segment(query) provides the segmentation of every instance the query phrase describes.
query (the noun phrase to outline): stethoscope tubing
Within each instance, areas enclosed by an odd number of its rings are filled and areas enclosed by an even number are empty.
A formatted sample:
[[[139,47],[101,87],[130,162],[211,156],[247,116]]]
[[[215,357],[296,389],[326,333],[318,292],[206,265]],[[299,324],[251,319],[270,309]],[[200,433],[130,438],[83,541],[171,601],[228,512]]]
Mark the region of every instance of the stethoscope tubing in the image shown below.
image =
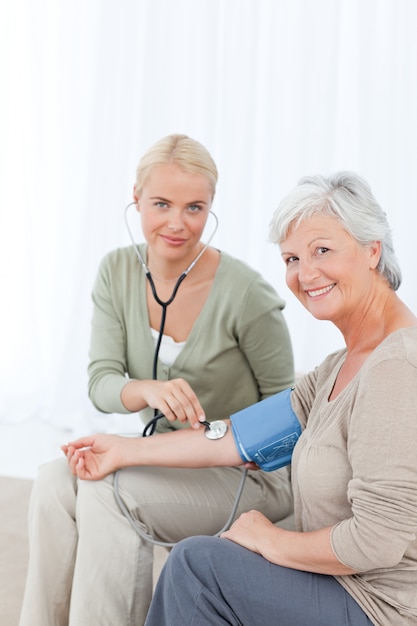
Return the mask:
[[[134,530],[137,532],[140,537],[151,544],[167,548],[171,548],[176,545],[177,542],[165,542],[156,539],[144,531],[138,520],[134,519],[131,513],[120,495],[119,488],[119,476],[120,470],[116,470],[114,478],[114,492],[116,500],[121,510]],[[235,500],[230,514],[224,526],[216,533],[212,536],[218,537],[224,532],[229,529],[235,518],[237,510],[241,497],[248,471],[245,467],[243,470]]]
[[[211,210],[208,212],[215,218],[215,226],[212,232],[204,246],[187,268],[182,273],[178,279],[177,283],[174,287],[172,294],[168,300],[164,302],[159,298],[149,269],[132,234],[129,224],[127,216],[128,211],[132,206],[136,206],[137,202],[133,201],[128,204],[125,208],[124,213],[125,224],[131,241],[139,261],[145,271],[147,277],[152,279],[151,285],[153,294],[159,305],[165,304],[168,306],[174,299],[180,283],[185,278],[208,248],[216,233],[218,228],[218,219],[215,213]]]
[[[216,233],[218,228],[218,219],[215,213],[211,210],[210,213],[215,219],[215,227],[208,240],[202,249],[186,269],[181,274],[177,280],[170,297],[164,301],[158,295],[152,275],[142,255],[139,247],[135,241],[131,230],[129,224],[127,216],[128,210],[133,206],[137,206],[135,201],[130,203],[125,207],[124,214],[125,224],[134,249],[139,261],[143,268],[154,298],[156,302],[160,305],[162,309],[160,326],[154,355],[152,373],[153,371],[153,379],[157,380],[157,369],[160,347],[164,331],[166,318],[167,308],[174,300],[181,284],[188,274],[196,264],[201,257],[208,248]]]
[[[138,246],[135,241],[128,222],[127,213],[130,207],[137,204],[131,201],[125,208],[124,214],[126,227],[134,249],[139,261],[145,272],[146,277],[149,283],[155,301],[160,305],[162,309],[160,326],[154,354],[152,373],[153,373],[153,380],[157,380],[157,367],[160,348],[165,326],[167,308],[174,300],[181,284],[188,274],[208,248],[218,228],[218,219],[214,212],[210,211],[211,215],[215,218],[215,227],[208,240],[200,252],[188,267],[179,277],[168,300],[164,301],[158,295],[155,284],[150,271],[145,262]],[[165,542],[157,540],[143,530],[138,521],[134,519],[120,495],[119,488],[119,480],[120,470],[117,470],[114,475],[114,492],[115,498],[121,510],[134,530],[138,533],[141,538],[155,545],[169,548],[173,547],[176,543]],[[245,467],[243,471],[233,507],[229,517],[223,528],[217,532],[214,536],[218,536],[229,528],[235,517],[243,490],[248,471]],[[165,416],[157,410],[155,410],[153,418],[145,425],[142,436],[149,436],[153,434],[158,420]]]

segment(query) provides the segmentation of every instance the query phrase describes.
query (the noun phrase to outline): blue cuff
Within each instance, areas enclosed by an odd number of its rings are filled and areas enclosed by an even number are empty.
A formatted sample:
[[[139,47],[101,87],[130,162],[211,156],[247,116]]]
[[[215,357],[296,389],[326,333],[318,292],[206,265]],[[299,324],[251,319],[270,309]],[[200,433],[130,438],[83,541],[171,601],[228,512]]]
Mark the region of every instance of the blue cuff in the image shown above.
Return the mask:
[[[289,388],[281,392],[246,408],[230,416],[232,427],[232,431],[236,445],[243,462],[254,462],[265,471],[272,471],[288,465],[291,461],[293,449],[301,433],[301,426],[291,404],[291,393],[293,388]]]

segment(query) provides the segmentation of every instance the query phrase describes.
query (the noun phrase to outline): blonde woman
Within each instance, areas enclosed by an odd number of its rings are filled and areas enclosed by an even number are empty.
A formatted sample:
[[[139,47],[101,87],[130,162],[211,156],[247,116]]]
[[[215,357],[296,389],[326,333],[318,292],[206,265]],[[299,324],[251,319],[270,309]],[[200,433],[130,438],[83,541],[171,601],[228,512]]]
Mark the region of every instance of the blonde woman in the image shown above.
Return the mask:
[[[145,242],[110,252],[101,264],[93,293],[94,307],[90,350],[89,393],[93,403],[101,412],[141,413],[145,423],[157,410],[166,417],[157,424],[158,433],[192,427],[204,431],[201,421],[218,420],[290,386],[293,381],[293,357],[287,328],[282,312],[285,303],[259,274],[240,261],[202,242],[201,238],[207,221],[215,219],[210,214],[217,181],[217,169],[211,156],[200,143],[183,135],[171,135],[154,144],[139,163],[133,197],[141,222]],[[97,624],[144,624],[152,593],[153,546],[136,534],[119,508],[114,495],[114,473],[97,482],[79,480],[72,475],[65,457],[41,467],[32,492],[29,523],[30,559],[20,626],[79,626]],[[241,478],[241,469],[221,466],[196,470],[165,467],[128,467],[119,472],[119,491],[133,518],[157,540],[175,542],[191,535],[217,533],[229,516]],[[292,512],[292,495],[286,468],[269,474],[249,471],[238,512],[258,508],[274,523]]]

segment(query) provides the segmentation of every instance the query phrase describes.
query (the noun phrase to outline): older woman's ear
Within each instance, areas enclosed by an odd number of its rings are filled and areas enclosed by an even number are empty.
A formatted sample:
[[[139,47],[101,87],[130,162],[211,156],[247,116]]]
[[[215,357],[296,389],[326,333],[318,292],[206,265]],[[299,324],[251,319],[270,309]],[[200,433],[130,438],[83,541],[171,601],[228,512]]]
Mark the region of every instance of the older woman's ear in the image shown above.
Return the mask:
[[[370,245],[370,269],[374,269],[377,267],[381,257],[382,248],[381,241],[377,240],[378,241],[373,241]]]

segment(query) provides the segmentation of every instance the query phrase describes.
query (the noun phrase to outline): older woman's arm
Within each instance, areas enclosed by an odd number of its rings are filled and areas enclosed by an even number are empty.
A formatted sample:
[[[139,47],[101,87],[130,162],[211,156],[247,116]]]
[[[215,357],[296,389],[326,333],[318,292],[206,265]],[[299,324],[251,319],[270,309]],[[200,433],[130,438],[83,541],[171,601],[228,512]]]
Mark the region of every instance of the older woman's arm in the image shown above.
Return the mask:
[[[312,532],[298,532],[285,530],[274,525],[262,514],[257,511],[250,511],[241,515],[234,523],[230,529],[222,534],[222,538],[229,539],[250,550],[259,554],[272,563],[294,569],[330,575],[353,575],[356,571],[344,564],[337,558],[332,548],[331,539],[332,527],[323,528]]]
[[[222,439],[210,440],[204,435],[204,426],[197,429],[186,429],[179,431],[155,435],[151,437],[142,437],[136,438],[99,434],[83,437],[62,447],[63,452],[67,457],[72,473],[82,479],[87,480],[98,480],[121,468],[129,466],[153,466],[187,468],[228,466],[235,466],[242,465],[242,460],[236,448],[230,429]]]

